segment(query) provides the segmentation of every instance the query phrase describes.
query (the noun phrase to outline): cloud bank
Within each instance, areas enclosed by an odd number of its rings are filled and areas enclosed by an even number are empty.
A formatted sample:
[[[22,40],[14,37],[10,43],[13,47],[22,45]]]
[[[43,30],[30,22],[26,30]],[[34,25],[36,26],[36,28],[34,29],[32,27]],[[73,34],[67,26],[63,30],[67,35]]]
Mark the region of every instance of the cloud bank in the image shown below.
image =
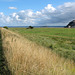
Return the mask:
[[[59,6],[56,8],[55,8],[50,4],[49,4],[40,11],[33,12],[35,11],[31,10],[22,10],[16,13],[15,12],[11,14],[8,16],[4,15],[4,13],[2,12],[0,12],[0,23],[4,25],[8,25],[11,26],[9,25],[14,26],[27,26],[32,25],[37,26],[42,25],[40,26],[45,26],[60,25],[65,25],[70,21],[74,19],[75,19],[75,2],[67,2],[69,3],[64,3],[64,4]],[[13,8],[9,8],[12,9],[17,9],[15,7],[11,7]]]

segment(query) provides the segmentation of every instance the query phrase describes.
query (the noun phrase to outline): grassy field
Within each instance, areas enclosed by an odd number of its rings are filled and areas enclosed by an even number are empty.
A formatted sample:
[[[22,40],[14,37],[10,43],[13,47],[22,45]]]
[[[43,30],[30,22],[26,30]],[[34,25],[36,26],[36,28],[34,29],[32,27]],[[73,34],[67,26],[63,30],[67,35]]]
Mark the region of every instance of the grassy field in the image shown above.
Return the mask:
[[[39,45],[25,38],[24,37],[17,34],[8,30],[2,28],[1,30],[2,38],[2,46],[4,54],[8,63],[8,67],[12,73],[12,74],[13,75],[75,75],[75,64],[71,59],[71,61],[67,59],[66,61],[64,58],[63,58],[59,56],[55,53],[51,51],[52,50],[45,47]],[[5,74],[7,75],[11,75],[11,74]],[[19,29],[22,31],[24,30]],[[31,31],[33,30],[28,30]],[[24,34],[23,31],[22,33]],[[39,37],[38,35],[37,37]]]
[[[61,56],[63,56],[63,57],[71,59],[75,61],[75,29],[74,28],[70,29],[66,28],[36,28],[32,29],[20,28],[10,28],[10,30],[11,30],[18,33],[23,36],[32,41],[36,42],[38,44],[51,49],[54,53],[55,52]]]

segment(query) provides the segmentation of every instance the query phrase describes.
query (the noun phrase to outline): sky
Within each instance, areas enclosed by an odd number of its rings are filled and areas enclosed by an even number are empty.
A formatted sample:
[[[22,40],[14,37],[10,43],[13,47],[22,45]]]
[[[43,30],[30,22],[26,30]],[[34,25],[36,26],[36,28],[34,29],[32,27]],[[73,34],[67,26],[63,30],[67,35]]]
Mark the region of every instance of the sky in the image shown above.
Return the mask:
[[[0,25],[3,26],[31,26],[29,25],[34,26],[65,26],[71,21],[75,19],[75,0],[0,0]]]

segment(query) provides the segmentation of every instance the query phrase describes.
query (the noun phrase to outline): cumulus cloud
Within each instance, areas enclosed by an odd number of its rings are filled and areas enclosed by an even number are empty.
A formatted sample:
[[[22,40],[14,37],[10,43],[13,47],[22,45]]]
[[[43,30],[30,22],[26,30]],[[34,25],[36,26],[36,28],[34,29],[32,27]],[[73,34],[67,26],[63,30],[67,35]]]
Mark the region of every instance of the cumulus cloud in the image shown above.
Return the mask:
[[[64,4],[57,7],[57,9],[54,8],[54,10],[51,12],[51,10],[46,11],[45,9],[43,9],[45,11],[44,13],[45,13],[46,16],[46,18],[44,17],[42,20],[38,21],[39,24],[41,24],[41,25],[66,25],[67,23],[72,20],[75,19],[75,15],[74,14],[75,14],[75,10],[74,9],[75,9],[75,3],[69,2],[68,3],[64,3]],[[45,12],[46,12],[46,13]]]
[[[75,2],[66,2],[68,3],[64,3],[64,4],[59,6],[56,8],[55,8],[50,4],[49,4],[40,11],[33,12],[35,11],[31,10],[22,10],[16,13],[10,14],[12,15],[6,16],[4,15],[2,11],[0,14],[0,20],[1,24],[2,22],[6,24],[6,23],[10,25],[46,25],[44,26],[51,25],[65,25],[70,21],[74,19],[75,19]],[[15,8],[10,8],[13,9]]]
[[[42,13],[50,12],[54,12],[56,9],[50,4],[48,4],[42,11]]]
[[[11,16],[5,16],[3,12],[0,12],[0,23],[3,24],[8,24],[12,22],[12,18],[9,17]]]
[[[18,9],[15,7],[7,7],[10,9]]]
[[[4,15],[4,13],[2,12],[0,12],[0,17],[3,17]]]

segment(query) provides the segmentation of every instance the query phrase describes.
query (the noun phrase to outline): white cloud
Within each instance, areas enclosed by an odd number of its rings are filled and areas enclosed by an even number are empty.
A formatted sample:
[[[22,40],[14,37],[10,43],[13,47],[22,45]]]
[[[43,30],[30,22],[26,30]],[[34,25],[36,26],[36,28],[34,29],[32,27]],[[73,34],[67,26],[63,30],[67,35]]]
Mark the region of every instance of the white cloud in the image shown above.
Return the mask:
[[[19,19],[19,15],[16,15],[16,20],[21,21],[21,19]]]
[[[2,11],[0,14],[0,21],[2,24],[15,25],[65,25],[70,21],[74,19],[75,19],[75,2],[69,2],[67,3],[63,3],[65,4],[61,5],[56,8],[55,8],[50,4],[48,4],[45,8],[40,11],[36,11],[35,13],[31,10],[22,10],[16,13],[10,14],[12,15],[6,16],[4,15]]]
[[[6,22],[10,23],[8,22],[10,22],[10,17],[9,16],[6,18]]]
[[[20,12],[24,13],[25,11],[26,10],[21,10]]]
[[[75,3],[75,2],[66,2],[68,3],[64,3],[64,4],[59,6],[59,8],[63,8],[66,7],[64,8],[74,7]]]
[[[3,17],[4,15],[4,13],[2,12],[0,12],[0,17]]]
[[[15,7],[9,7],[9,9],[18,9]]]
[[[15,17],[17,13],[13,13],[12,16],[13,17]]]
[[[0,1],[7,2],[11,2],[16,0],[0,0]]]
[[[46,8],[45,6],[45,10],[51,11],[55,11],[56,9],[50,4],[48,4]]]
[[[11,16],[5,16],[3,12],[0,12],[0,23],[3,24],[7,24],[11,22],[12,18],[9,17]]]
[[[50,4],[48,4],[45,8],[40,11],[43,13],[54,12],[56,9]]]
[[[65,25],[70,21],[74,19],[75,19],[75,9],[74,11],[75,7],[75,3],[69,2],[68,3],[64,3],[63,5],[58,6],[58,8],[51,12],[51,10],[46,11],[45,9],[46,9],[48,9],[48,7],[49,7],[51,6],[47,6],[47,8],[43,9],[44,11],[45,16],[39,21],[37,22],[41,25],[56,25],[54,24],[58,25],[56,24],[61,25],[59,24],[64,25]],[[43,15],[43,14],[42,13],[42,15]]]

